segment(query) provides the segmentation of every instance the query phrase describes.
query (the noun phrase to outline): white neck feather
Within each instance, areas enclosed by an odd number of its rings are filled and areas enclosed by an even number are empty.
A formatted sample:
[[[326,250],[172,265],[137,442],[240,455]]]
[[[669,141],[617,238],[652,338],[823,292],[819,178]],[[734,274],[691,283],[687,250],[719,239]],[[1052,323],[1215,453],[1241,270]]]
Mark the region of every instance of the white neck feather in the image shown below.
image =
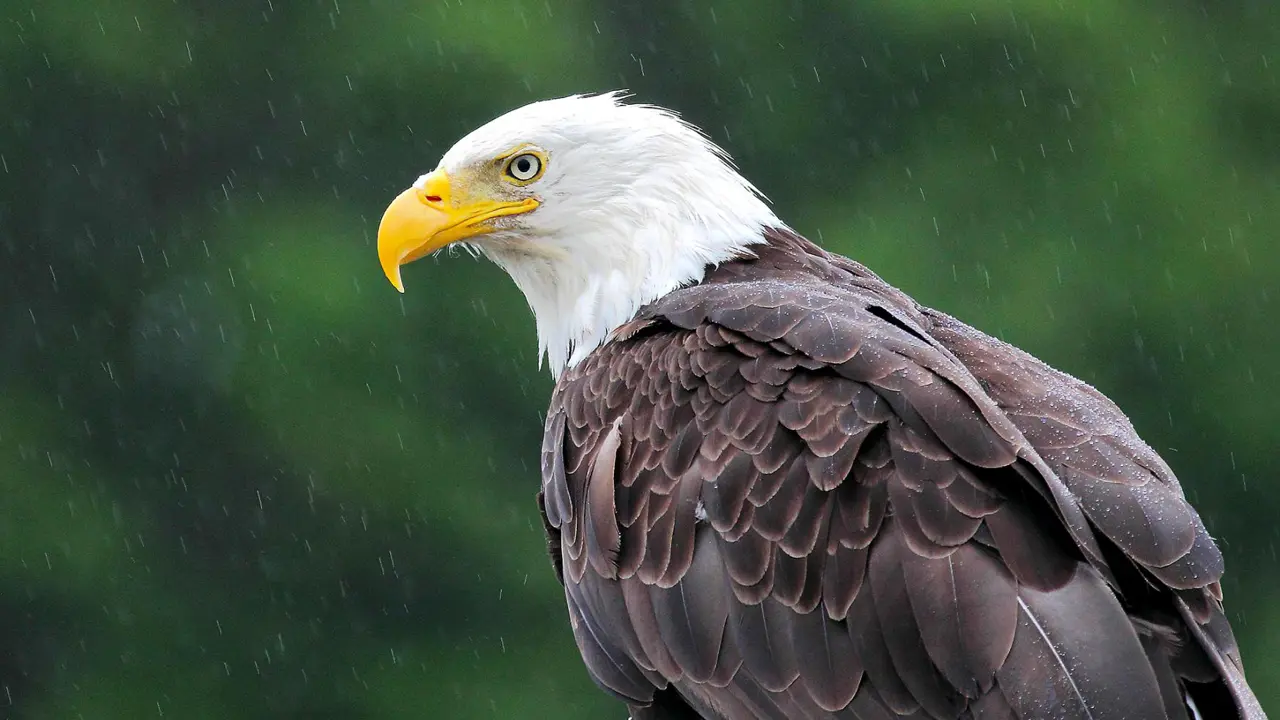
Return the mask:
[[[701,176],[691,187],[687,180],[677,203],[669,196],[646,206],[643,193],[630,194],[575,219],[567,234],[558,234],[535,241],[485,243],[481,250],[510,275],[526,297],[536,319],[540,363],[544,354],[554,378],[598,348],[613,330],[633,318],[641,307],[676,289],[702,281],[708,266],[750,255],[750,246],[764,241],[763,229],[784,226],[740,175],[716,161],[720,171]]]

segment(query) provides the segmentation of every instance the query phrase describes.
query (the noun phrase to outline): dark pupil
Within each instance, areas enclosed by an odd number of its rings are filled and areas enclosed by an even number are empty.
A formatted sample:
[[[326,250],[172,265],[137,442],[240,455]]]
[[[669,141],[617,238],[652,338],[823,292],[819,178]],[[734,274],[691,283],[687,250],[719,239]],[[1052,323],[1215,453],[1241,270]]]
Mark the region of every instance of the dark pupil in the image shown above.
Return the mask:
[[[525,158],[522,158],[517,161],[517,170],[522,174],[528,173],[531,168],[531,163],[529,159]]]

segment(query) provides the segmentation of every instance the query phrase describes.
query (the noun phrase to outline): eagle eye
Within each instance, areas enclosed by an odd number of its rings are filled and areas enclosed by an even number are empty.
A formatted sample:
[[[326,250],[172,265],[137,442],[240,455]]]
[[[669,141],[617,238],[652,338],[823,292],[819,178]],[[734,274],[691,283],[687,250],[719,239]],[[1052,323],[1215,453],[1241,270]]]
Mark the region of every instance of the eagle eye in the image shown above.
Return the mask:
[[[526,184],[535,180],[541,175],[543,168],[543,160],[535,153],[522,153],[511,158],[506,164],[505,173],[508,177],[520,184]]]

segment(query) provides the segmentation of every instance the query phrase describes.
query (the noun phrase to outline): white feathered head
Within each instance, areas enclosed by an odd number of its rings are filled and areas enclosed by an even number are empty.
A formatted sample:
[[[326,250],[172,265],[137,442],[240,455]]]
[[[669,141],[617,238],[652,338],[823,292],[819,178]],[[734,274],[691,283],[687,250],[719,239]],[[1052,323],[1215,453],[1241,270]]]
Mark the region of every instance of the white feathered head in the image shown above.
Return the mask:
[[[421,177],[387,207],[378,234],[378,253],[386,276],[403,292],[400,266],[450,245],[459,243],[483,253],[511,275],[535,312],[540,348],[556,376],[598,346],[614,328],[630,319],[639,307],[685,284],[700,281],[708,265],[749,253],[749,246],[762,240],[763,228],[782,225],[752,185],[736,172],[726,154],[703,134],[668,110],[648,105],[622,103],[622,92],[588,96],[578,95],[532,103],[505,114],[465,136],[444,155],[435,170]]]

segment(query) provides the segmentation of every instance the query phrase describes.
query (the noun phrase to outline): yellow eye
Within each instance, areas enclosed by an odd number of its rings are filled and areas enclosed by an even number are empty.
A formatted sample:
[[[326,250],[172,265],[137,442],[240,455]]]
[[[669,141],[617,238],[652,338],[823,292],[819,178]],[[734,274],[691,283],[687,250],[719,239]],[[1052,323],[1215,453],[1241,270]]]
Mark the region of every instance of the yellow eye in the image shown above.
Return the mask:
[[[543,161],[538,155],[531,153],[522,153],[511,158],[506,165],[505,172],[511,178],[520,183],[526,183],[531,182],[539,177],[543,168]]]

